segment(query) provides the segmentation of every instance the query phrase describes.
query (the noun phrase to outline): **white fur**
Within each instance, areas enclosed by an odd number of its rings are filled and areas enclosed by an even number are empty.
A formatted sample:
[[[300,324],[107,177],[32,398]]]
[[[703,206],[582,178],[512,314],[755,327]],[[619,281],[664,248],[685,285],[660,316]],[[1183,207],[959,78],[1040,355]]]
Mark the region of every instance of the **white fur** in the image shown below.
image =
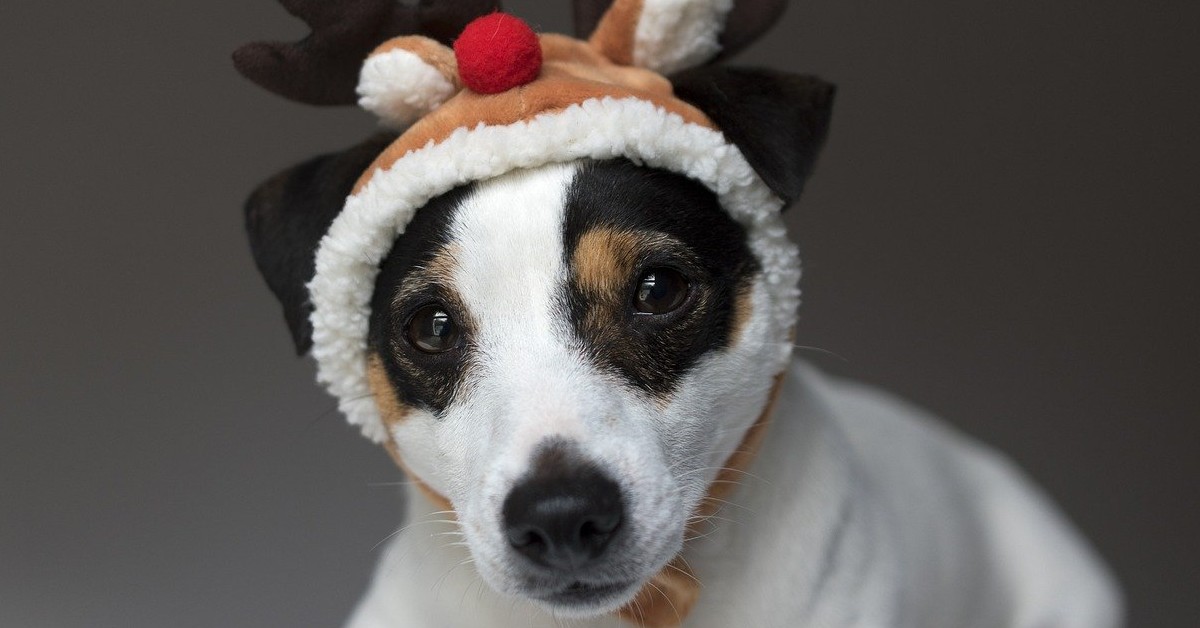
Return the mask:
[[[531,628],[569,625],[584,628],[621,625],[611,614],[638,588],[585,609],[547,606],[522,599],[521,566],[503,534],[502,503],[529,468],[537,445],[552,437],[568,438],[619,483],[627,506],[628,543],[614,548],[630,573],[646,580],[680,551],[703,585],[687,624],[689,628],[844,626],[903,628],[1116,628],[1121,605],[1110,578],[1083,541],[1023,477],[995,454],[957,435],[900,401],[866,388],[829,380],[801,363],[789,371],[763,449],[722,511],[701,528],[702,538],[682,544],[683,525],[763,407],[778,366],[772,358],[786,334],[774,322],[773,292],[764,276],[754,282],[749,317],[728,348],[710,352],[691,369],[667,401],[649,399],[628,385],[597,371],[574,339],[565,305],[557,297],[566,278],[563,236],[564,196],[577,166],[566,164],[519,171],[481,183],[457,211],[450,229],[455,271],[452,286],[472,320],[472,361],[457,396],[438,418],[417,411],[391,433],[403,457],[419,478],[452,501],[458,522],[448,522],[418,491],[409,491],[409,525],[388,546],[371,587],[349,624],[353,628]]]
[[[702,64],[716,55],[721,49],[718,38],[724,26],[725,19],[733,4],[733,0],[644,0],[635,32],[633,58],[635,65],[653,70],[665,75]]]
[[[383,123],[391,128],[403,129],[453,96],[457,90],[454,84],[439,71],[412,52],[402,49],[395,49],[370,56],[364,63],[357,88],[360,106],[378,116]]]
[[[756,174],[736,147],[726,142],[721,133],[694,124],[640,99],[600,98],[510,125],[460,128],[443,141],[405,155],[386,171],[377,172],[357,195],[351,196],[317,249],[315,277],[308,285],[312,304],[313,355],[318,365],[318,379],[338,400],[341,411],[371,439],[381,443],[387,436],[369,391],[366,376],[366,342],[370,299],[379,265],[416,210],[433,197],[467,182],[489,179],[517,169],[588,158],[628,157],[639,163],[683,174],[704,184],[717,194],[723,208],[748,230],[748,244],[762,266],[772,338],[783,338],[793,324],[799,300],[799,259],[797,249],[788,239],[779,211],[783,204]],[[791,344],[781,341],[757,357],[778,372],[790,355]]]

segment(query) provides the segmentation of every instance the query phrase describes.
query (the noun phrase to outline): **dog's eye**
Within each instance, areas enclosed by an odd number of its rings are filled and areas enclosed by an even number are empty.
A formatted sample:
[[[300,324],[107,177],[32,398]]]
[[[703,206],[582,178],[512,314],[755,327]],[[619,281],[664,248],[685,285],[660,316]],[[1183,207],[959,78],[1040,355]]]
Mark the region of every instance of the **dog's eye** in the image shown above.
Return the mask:
[[[411,317],[407,326],[407,334],[409,342],[420,351],[427,353],[442,353],[458,346],[460,338],[459,328],[453,319],[446,311],[444,307],[438,304],[430,304],[420,308]]]
[[[668,268],[655,268],[649,270],[642,275],[637,284],[634,296],[634,308],[638,313],[655,315],[668,313],[680,307],[687,297],[689,287],[686,278],[678,271]]]

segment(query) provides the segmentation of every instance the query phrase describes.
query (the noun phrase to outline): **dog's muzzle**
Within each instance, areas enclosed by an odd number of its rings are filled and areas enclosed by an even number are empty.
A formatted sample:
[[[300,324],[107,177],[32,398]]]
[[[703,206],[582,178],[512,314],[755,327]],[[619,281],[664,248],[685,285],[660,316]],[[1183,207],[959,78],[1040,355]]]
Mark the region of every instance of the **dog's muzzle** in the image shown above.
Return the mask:
[[[503,503],[502,516],[505,536],[512,551],[524,565],[534,597],[562,604],[590,603],[625,590],[632,583],[614,580],[605,572],[610,572],[609,550],[619,544],[627,529],[624,502],[620,486],[600,469],[564,443],[555,442],[542,447],[529,474],[513,487]]]

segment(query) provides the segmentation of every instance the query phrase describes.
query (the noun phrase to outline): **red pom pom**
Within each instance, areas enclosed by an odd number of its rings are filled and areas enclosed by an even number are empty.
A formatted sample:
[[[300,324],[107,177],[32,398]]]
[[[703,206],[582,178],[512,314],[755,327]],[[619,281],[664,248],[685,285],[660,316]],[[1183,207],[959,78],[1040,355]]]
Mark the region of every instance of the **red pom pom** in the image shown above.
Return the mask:
[[[542,62],[542,51],[536,34],[524,21],[507,14],[496,12],[476,19],[467,25],[453,45],[458,67],[459,77],[468,88],[478,93],[489,94],[499,93],[533,81],[539,74]]]

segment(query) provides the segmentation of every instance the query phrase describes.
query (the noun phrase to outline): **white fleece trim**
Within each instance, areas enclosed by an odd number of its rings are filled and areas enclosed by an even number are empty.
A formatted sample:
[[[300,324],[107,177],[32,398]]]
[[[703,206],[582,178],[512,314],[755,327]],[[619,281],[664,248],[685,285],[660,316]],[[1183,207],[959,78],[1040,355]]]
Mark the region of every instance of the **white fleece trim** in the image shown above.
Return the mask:
[[[318,380],[338,399],[339,409],[373,441],[382,442],[388,436],[370,393],[366,375],[370,302],[379,266],[418,208],[434,197],[465,183],[491,178],[513,170],[585,158],[601,159],[627,157],[638,163],[679,173],[701,182],[714,192],[728,213],[747,229],[749,246],[761,264],[771,309],[769,338],[777,340],[778,351],[763,358],[773,364],[772,372],[781,372],[792,350],[789,335],[798,309],[800,267],[797,247],[788,240],[781,215],[782,203],[759,178],[736,147],[726,142],[721,133],[685,121],[679,116],[638,98],[598,98],[509,125],[459,128],[439,144],[431,142],[399,159],[389,169],[377,171],[361,191],[351,196],[317,249],[315,278],[308,284],[312,305],[313,355],[318,365]]]
[[[715,56],[721,49],[718,38],[724,27],[726,18],[732,7],[733,0],[644,0],[641,13],[635,32],[633,58],[635,65],[653,70],[663,75],[700,65]]]
[[[377,115],[384,124],[390,127],[403,129],[425,114],[442,104],[457,92],[455,85],[439,71],[414,53],[403,49],[394,49],[389,51],[371,56],[365,61],[361,70],[357,91],[360,97],[358,104],[363,108]]]

